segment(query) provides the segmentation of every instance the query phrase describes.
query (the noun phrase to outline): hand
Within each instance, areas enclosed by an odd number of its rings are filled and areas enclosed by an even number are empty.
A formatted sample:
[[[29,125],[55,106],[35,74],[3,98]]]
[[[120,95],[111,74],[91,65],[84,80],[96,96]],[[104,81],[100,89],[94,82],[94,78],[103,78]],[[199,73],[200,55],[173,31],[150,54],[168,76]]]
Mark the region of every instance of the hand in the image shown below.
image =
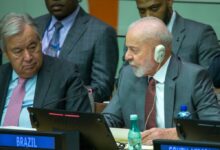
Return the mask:
[[[157,139],[176,139],[174,140],[178,139],[177,133],[175,128],[151,128],[151,129],[143,131],[142,134],[142,142],[143,144],[152,145],[152,140]]]

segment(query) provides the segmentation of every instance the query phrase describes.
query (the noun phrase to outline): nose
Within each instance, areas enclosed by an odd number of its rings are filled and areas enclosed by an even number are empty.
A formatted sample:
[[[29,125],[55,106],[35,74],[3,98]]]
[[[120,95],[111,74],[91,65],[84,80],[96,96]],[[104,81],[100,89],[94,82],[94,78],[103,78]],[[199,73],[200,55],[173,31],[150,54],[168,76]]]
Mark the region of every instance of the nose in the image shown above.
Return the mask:
[[[150,11],[147,10],[145,14],[146,17],[152,16],[151,15]]]
[[[31,60],[32,56],[30,52],[26,49],[25,49],[23,54],[24,60],[28,61]]]
[[[125,54],[125,60],[127,61],[131,61],[133,57],[129,50],[130,49],[128,49]]]

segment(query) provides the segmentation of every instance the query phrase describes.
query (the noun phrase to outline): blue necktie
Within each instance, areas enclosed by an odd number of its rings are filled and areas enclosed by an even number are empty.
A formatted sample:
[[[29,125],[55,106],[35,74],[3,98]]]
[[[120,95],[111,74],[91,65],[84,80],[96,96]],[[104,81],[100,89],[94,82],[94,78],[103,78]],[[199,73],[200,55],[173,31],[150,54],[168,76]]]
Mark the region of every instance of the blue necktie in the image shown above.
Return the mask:
[[[55,28],[55,30],[52,37],[48,47],[46,51],[46,54],[53,57],[58,57],[58,52],[60,49],[60,45],[59,41],[60,37],[60,31],[63,26],[61,22],[57,21],[59,22],[56,22],[54,26]]]

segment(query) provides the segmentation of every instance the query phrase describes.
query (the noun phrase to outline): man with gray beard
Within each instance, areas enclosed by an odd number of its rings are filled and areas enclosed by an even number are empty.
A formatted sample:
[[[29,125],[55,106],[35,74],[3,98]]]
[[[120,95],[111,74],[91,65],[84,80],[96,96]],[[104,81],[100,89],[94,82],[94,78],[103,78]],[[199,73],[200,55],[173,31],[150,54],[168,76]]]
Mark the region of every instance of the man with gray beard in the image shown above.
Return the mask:
[[[131,24],[126,35],[126,41],[127,51],[125,55],[125,60],[129,62],[129,65],[125,66],[121,71],[119,79],[118,88],[115,94],[103,113],[109,126],[114,127],[130,128],[130,114],[137,114],[139,117],[138,125],[142,132],[142,142],[145,144],[152,144],[152,140],[157,139],[178,139],[173,118],[177,116],[181,105],[186,105],[189,112],[197,112],[192,114],[192,119],[216,120],[220,120],[220,111],[214,91],[212,82],[208,75],[207,71],[198,65],[182,61],[179,57],[172,55],[172,37],[165,24],[159,19],[155,17],[145,17]],[[154,86],[150,86],[153,80],[155,82]],[[153,87],[149,93],[149,87]]]

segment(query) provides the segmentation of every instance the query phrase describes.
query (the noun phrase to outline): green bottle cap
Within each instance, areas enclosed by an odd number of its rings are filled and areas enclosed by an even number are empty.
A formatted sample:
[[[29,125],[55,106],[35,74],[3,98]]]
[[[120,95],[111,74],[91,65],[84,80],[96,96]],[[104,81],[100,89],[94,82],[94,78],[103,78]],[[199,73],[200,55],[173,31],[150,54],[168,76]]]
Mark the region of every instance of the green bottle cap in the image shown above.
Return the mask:
[[[131,114],[130,116],[130,120],[138,120],[138,115],[136,114]]]

